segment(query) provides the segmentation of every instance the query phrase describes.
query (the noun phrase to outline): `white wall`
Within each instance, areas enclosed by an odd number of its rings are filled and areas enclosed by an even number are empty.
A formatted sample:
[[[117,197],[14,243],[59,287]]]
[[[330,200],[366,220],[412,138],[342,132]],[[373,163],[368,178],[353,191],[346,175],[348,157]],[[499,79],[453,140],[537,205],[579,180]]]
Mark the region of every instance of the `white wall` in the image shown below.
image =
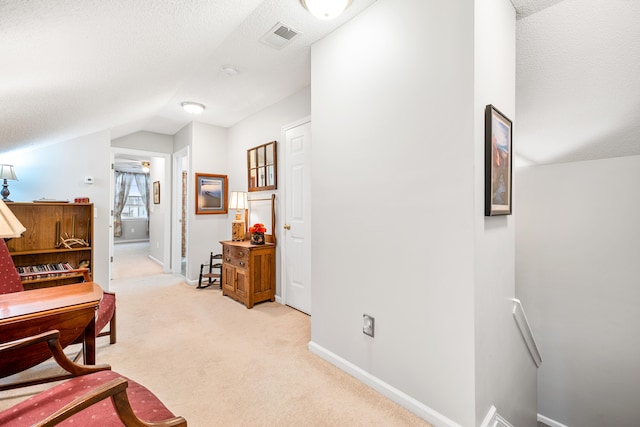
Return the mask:
[[[418,401],[418,413],[438,425],[474,425],[476,420],[474,397],[474,118],[474,11],[472,2],[427,2],[423,0],[379,0],[361,14],[312,47],[312,57],[312,255],[313,345],[351,364]],[[362,313],[375,316],[376,335],[373,339],[362,334]],[[454,422],[430,416],[430,409]]]
[[[606,426],[627,427],[637,426],[640,419],[640,380],[640,311],[637,306],[640,299],[640,224],[638,220],[640,211],[640,156],[522,168],[517,170],[518,190],[515,201],[519,213],[516,228],[516,274],[518,291],[528,310],[528,315],[544,359],[539,372],[538,398],[539,412],[545,416],[569,426],[592,427]]]
[[[476,399],[476,425],[480,424],[493,404],[501,415],[516,427],[536,426],[536,383],[537,369],[529,354],[512,315],[513,302],[509,299],[515,297],[515,223],[522,208],[515,203],[512,216],[484,217],[484,175],[485,171],[484,134],[485,127],[484,112],[486,104],[492,104],[513,121],[516,129],[515,95],[516,29],[515,9],[509,0],[476,0],[475,39],[475,178],[475,203],[474,214],[476,231],[475,254],[476,283],[475,289]]]
[[[181,150],[190,146],[192,139],[192,133],[193,122],[180,129],[174,136],[174,141],[173,154]]]
[[[284,211],[281,207],[282,201],[280,197],[283,180],[283,155],[284,141],[281,141],[281,131],[283,126],[310,115],[311,102],[310,97],[311,91],[308,87],[295,94],[238,123],[228,130],[228,160],[230,191],[247,191],[248,186],[247,177],[247,149],[272,141],[277,140],[278,177],[278,189],[274,191],[260,192],[252,192],[248,198],[261,198],[270,197],[270,194],[276,194],[276,215]],[[276,295],[281,296],[280,271],[280,246],[276,246]],[[230,238],[231,222],[235,216],[235,211],[230,213],[228,220],[229,239]],[[281,227],[276,227],[276,238],[280,239]],[[282,218],[277,216],[276,223],[282,224]]]
[[[114,242],[118,243],[140,241],[149,241],[148,228],[148,218],[124,218],[122,221],[122,231],[121,236],[114,237]]]
[[[147,131],[140,131],[112,140],[110,144],[114,147],[133,149],[152,152],[173,153],[173,136]]]
[[[41,198],[59,199],[72,201],[77,197],[89,197],[95,208],[94,229],[94,263],[93,270],[94,280],[106,290],[109,286],[108,272],[109,266],[109,234],[112,230],[109,223],[109,211],[111,204],[109,199],[110,171],[110,131],[103,131],[60,143],[1,154],[2,163],[14,164],[18,181],[10,182],[11,200],[28,202]],[[94,184],[84,184],[84,176],[94,176]]]
[[[228,175],[227,154],[227,129],[198,122],[194,122],[189,125],[191,136],[190,167],[190,174],[188,178],[189,192],[190,197],[188,209],[189,213],[187,247],[187,279],[195,283],[198,279],[200,264],[208,262],[210,251],[221,251],[220,240],[227,240],[231,238],[230,214],[195,214],[195,173],[202,173]],[[179,132],[188,135],[189,129],[184,129]],[[177,141],[183,141],[182,135]],[[228,182],[230,187],[235,184]]]
[[[171,244],[171,235],[167,231],[167,216],[171,216],[171,180],[167,178],[170,176],[171,162],[162,157],[151,157],[150,160],[151,165],[149,173],[150,188],[149,213],[149,256],[164,266],[162,270],[166,273],[170,272],[170,263],[169,248]],[[160,204],[154,204],[153,197],[153,183],[157,181],[160,183]]]

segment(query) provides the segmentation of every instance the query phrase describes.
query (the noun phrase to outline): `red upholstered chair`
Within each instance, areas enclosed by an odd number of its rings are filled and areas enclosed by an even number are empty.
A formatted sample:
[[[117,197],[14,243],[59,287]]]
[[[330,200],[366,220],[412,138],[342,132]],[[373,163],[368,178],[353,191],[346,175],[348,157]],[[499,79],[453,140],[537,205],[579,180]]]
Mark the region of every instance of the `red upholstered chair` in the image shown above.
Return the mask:
[[[24,290],[20,277],[16,269],[5,242],[4,239],[0,239],[0,294],[10,293],[22,291]]]
[[[109,335],[111,344],[116,343],[116,308],[115,293],[104,291],[102,300],[100,303],[96,319],[96,336],[99,337]],[[4,240],[0,238],[0,294],[24,291],[23,285]],[[64,274],[73,273],[82,273],[85,281],[91,281],[87,269],[68,270]],[[102,332],[108,323],[110,325],[109,330]],[[33,273],[30,275],[37,275],[40,273]],[[40,274],[51,274],[50,272]]]
[[[85,366],[76,364],[69,360],[63,352],[58,339],[59,331],[52,331],[0,345],[0,370],[4,360],[27,354],[30,347],[47,345],[57,363],[74,377],[37,394],[12,407],[0,412],[0,425],[4,427],[43,426],[57,425],[91,427],[128,426],[182,427],[187,425],[185,418],[175,416],[156,396],[143,386],[110,370],[110,366],[106,365]]]

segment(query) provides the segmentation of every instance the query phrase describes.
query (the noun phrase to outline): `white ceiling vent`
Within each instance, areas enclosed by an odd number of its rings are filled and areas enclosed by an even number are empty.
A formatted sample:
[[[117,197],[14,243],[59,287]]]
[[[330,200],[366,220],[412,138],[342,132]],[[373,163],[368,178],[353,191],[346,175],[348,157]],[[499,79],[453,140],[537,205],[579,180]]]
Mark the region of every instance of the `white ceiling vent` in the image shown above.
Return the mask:
[[[300,34],[298,31],[279,22],[274,26],[259,40],[263,43],[278,50],[281,49],[290,43],[294,38]]]

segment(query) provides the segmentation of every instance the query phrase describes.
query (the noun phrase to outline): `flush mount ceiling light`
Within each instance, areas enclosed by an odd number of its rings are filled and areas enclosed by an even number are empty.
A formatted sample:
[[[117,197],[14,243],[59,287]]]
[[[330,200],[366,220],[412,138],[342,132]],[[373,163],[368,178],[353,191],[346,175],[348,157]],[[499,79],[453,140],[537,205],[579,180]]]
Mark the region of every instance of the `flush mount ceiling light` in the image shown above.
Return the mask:
[[[319,19],[326,20],[330,20],[335,18],[341,14],[352,2],[352,0],[300,0],[300,4],[312,14]]]
[[[239,72],[238,69],[231,65],[224,65],[222,68],[223,72],[229,76],[233,77],[234,76],[238,75]]]
[[[205,106],[201,104],[193,102],[184,102],[181,104],[184,110],[191,114],[200,114],[205,110]]]

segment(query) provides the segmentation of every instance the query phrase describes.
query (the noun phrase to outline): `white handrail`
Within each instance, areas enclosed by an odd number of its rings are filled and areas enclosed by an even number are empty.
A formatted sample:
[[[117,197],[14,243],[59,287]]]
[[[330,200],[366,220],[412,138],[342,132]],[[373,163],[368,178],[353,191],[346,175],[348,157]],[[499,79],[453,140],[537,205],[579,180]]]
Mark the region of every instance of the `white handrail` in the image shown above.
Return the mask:
[[[513,298],[511,299],[514,303],[513,310],[513,315],[533,360],[537,367],[541,366],[543,360],[537,345],[527,318],[520,300]]]

